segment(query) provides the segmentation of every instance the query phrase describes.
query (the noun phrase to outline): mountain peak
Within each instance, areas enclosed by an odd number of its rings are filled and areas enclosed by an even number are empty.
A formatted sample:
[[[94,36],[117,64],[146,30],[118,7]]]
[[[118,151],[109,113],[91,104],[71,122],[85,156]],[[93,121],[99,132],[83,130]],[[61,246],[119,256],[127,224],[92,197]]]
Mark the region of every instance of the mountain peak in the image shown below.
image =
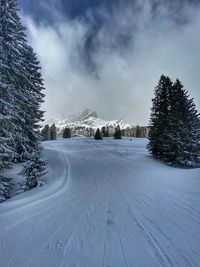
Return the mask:
[[[124,120],[104,120],[98,117],[98,116],[97,112],[89,108],[87,108],[82,111],[74,115],[68,116],[70,117],[65,117],[65,119],[62,118],[61,120],[58,119],[53,121],[59,129],[62,129],[67,126],[73,128],[81,128],[79,127],[87,128],[91,128],[95,129],[98,128],[102,128],[103,126],[108,127],[106,126],[115,127],[118,125],[119,125],[121,129],[125,129],[130,127],[130,125]]]
[[[74,122],[86,120],[92,117],[94,118],[98,118],[97,112],[92,110],[93,109],[87,108],[85,109],[81,112],[71,116],[70,115],[69,122]]]

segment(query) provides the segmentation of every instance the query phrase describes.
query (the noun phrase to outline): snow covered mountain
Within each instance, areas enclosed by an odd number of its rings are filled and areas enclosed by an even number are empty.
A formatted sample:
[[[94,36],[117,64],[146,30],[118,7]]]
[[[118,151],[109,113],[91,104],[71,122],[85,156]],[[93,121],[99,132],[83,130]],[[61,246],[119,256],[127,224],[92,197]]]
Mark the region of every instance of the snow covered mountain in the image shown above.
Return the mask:
[[[87,108],[81,112],[74,115],[72,115],[66,118],[63,118],[63,114],[61,120],[60,118],[56,119],[56,118],[48,122],[50,124],[55,123],[55,124],[58,129],[62,129],[67,126],[71,128],[93,128],[91,129],[101,128],[104,126],[117,127],[115,126],[119,125],[121,129],[126,129],[131,127],[126,121],[121,119],[117,120],[110,120],[110,121],[99,118],[97,112]]]

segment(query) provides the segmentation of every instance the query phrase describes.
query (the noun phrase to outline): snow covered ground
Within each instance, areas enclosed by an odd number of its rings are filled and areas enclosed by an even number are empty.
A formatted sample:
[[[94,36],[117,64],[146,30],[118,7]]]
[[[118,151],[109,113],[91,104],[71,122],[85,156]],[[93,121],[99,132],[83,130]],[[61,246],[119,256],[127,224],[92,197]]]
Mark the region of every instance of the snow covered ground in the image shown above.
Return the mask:
[[[49,172],[44,178],[47,184],[24,194],[19,195],[0,205],[0,267],[54,267],[170,267],[200,267],[200,169],[190,170],[171,168],[158,161],[153,160],[148,154],[145,147],[147,141],[143,139],[130,139],[116,140],[110,139],[99,141],[87,138],[73,138],[75,139],[44,142],[44,153],[49,162]]]

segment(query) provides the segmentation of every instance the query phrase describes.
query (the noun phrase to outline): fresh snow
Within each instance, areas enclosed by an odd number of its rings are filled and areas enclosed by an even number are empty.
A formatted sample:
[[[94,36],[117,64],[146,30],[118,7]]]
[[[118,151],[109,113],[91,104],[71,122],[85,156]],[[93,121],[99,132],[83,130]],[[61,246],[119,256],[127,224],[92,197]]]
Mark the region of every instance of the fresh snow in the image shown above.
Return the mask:
[[[131,127],[129,123],[122,119],[116,120],[104,120],[98,117],[97,112],[92,110],[88,108],[81,112],[74,115],[72,115],[67,118],[63,115],[57,117],[46,122],[50,124],[51,124],[55,123],[56,127],[60,130],[61,130],[66,127],[75,128],[79,127],[90,128],[96,129],[99,128],[110,126],[115,128],[119,125],[121,129],[126,129]]]
[[[109,138],[102,141],[97,141],[87,138],[71,138],[73,139],[44,142],[44,156],[48,161],[48,173],[43,179],[46,185],[17,196],[8,201],[0,204],[0,267],[49,267],[53,266],[64,267],[180,267],[200,267],[200,169],[192,170],[173,168],[151,158],[145,148],[147,141],[143,139],[132,139],[114,140]]]

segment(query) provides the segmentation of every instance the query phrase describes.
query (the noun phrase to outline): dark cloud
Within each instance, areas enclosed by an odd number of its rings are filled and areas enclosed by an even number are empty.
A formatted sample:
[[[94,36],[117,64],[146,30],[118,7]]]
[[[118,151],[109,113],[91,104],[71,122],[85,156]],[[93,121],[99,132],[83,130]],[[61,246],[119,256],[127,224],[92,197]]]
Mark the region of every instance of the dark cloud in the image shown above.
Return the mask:
[[[25,13],[31,15],[35,20],[39,21],[43,21],[52,22],[55,17],[55,12],[65,17],[67,16],[72,19],[79,17],[87,17],[87,12],[91,10],[97,14],[97,20],[98,18],[98,11],[103,7],[110,11],[117,6],[123,9],[124,7],[131,6],[134,8],[136,13],[140,12],[142,7],[146,4],[146,0],[139,1],[137,0],[76,0],[39,0],[41,1],[35,0],[18,0],[20,9],[21,7]],[[180,11],[185,4],[194,5],[199,4],[199,0],[151,0],[151,6],[155,13],[160,11],[160,6],[162,5],[167,6],[173,15],[177,17],[177,21],[181,22],[182,19],[180,15]]]
[[[105,6],[109,8],[111,7],[113,3],[112,1],[100,0],[102,1],[96,0],[42,0],[19,0],[19,5],[23,10],[23,11],[32,16],[35,20],[39,22],[40,21],[51,23],[54,21],[55,17],[55,12],[60,14],[61,16],[68,17],[72,19],[76,18],[77,17],[85,16],[88,10],[91,9],[97,9],[100,7]],[[115,4],[120,1],[116,0]]]
[[[195,1],[162,1],[154,0],[116,1],[69,1],[63,6],[62,1],[37,1],[37,8],[40,9],[39,23],[35,16],[30,16],[28,11],[24,13],[31,41],[40,59],[43,69],[43,73],[47,86],[45,109],[47,109],[47,118],[57,113],[63,113],[76,112],[86,107],[94,108],[105,118],[125,117],[134,123],[147,124],[149,116],[151,101],[154,87],[162,73],[169,75],[174,79],[178,77],[194,97],[199,108],[200,92],[199,88],[200,80],[198,71],[200,67],[200,56],[199,52],[200,44],[200,5]],[[41,16],[41,12],[51,15],[51,22],[42,22],[45,16]],[[23,1],[24,11],[26,1]],[[30,12],[32,14],[36,11]]]

